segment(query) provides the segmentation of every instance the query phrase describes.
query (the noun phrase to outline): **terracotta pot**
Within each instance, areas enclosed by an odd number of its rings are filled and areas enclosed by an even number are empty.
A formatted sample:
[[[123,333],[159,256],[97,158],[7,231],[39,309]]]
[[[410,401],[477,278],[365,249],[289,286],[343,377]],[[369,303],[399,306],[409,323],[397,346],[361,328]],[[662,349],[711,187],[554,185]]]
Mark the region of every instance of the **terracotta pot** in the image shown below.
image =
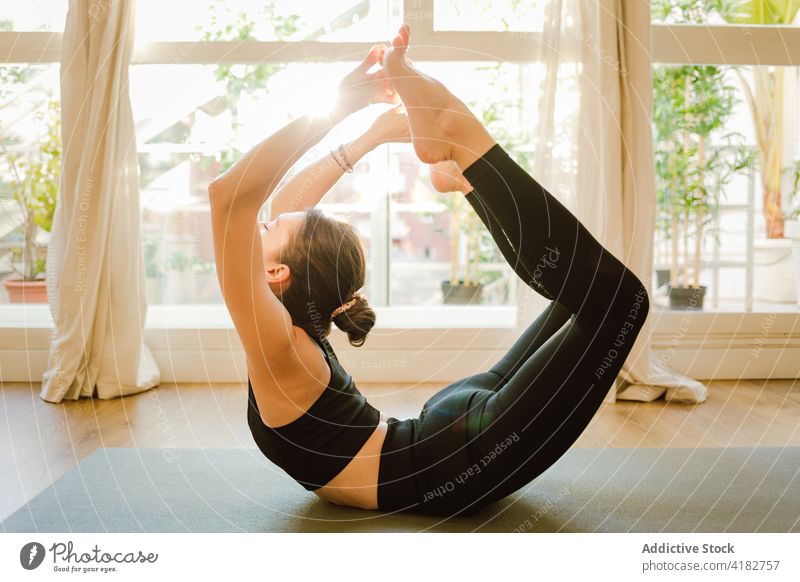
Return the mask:
[[[18,278],[13,279],[7,279],[3,281],[8,294],[10,303],[48,303],[46,281],[44,280],[37,280],[25,282]]]

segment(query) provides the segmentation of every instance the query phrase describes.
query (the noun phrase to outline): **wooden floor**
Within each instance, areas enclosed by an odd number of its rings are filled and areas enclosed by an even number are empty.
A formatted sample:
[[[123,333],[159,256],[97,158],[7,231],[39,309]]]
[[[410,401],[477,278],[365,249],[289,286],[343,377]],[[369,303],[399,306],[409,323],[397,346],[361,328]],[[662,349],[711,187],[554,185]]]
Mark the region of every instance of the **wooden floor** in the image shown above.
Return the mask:
[[[247,390],[241,385],[163,384],[157,388],[137,395],[111,400],[82,399],[54,405],[39,398],[40,384],[6,383],[0,387],[0,520],[4,519],[99,447],[188,448],[221,448],[254,447],[245,418]],[[708,400],[700,405],[622,402],[604,405],[575,445],[579,447],[657,447],[800,446],[800,381],[774,380],[770,381],[710,382]],[[430,384],[413,386],[364,384],[359,387],[373,405],[388,415],[401,419],[416,416],[423,403],[442,386]]]

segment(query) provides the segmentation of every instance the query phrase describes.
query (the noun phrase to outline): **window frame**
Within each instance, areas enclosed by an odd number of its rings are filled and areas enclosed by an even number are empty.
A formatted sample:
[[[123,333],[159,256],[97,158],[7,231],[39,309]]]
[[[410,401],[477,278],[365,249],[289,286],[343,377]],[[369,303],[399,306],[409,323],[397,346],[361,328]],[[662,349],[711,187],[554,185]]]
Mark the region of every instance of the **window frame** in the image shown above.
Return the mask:
[[[800,26],[759,26],[660,24],[653,23],[651,27],[651,63],[682,64],[761,65],[800,66]],[[286,41],[207,42],[203,41],[178,42],[162,41],[136,45],[132,60],[132,64],[196,64],[292,62],[353,60],[355,55],[363,54],[376,42],[385,42],[385,38],[369,42]],[[535,49],[542,41],[542,32],[462,31],[436,30],[434,20],[434,0],[403,0],[404,20],[412,25],[417,45],[413,52],[417,61],[503,61],[517,63],[530,62]],[[0,64],[26,63],[33,64],[56,63],[60,61],[62,32],[11,31],[0,33]],[[386,305],[388,299],[389,265],[387,260],[375,260],[371,266],[375,275],[385,281],[376,300],[377,305]],[[381,222],[381,236],[388,240],[389,207],[376,209],[387,219]],[[734,315],[748,313],[746,309],[740,311],[699,314],[713,324],[716,314]],[[797,317],[794,313],[777,313],[775,317],[789,323]],[[664,320],[678,319],[679,314],[665,314]],[[377,204],[388,205],[388,201],[379,198]],[[475,47],[491,47],[491,53],[485,48],[476,51]],[[386,253],[376,253],[377,258],[385,258]],[[475,306],[470,309],[480,309],[484,306]]]

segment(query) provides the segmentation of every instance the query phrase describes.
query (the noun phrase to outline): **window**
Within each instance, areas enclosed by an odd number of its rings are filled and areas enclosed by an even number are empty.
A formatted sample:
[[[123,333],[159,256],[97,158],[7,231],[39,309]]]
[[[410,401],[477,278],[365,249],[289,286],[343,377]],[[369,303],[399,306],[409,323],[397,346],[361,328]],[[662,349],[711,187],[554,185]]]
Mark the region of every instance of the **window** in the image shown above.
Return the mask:
[[[530,2],[473,0],[351,0],[342,3],[278,0],[138,0],[134,64],[131,70],[131,89],[140,158],[142,210],[148,293],[151,304],[221,303],[213,264],[205,192],[206,183],[247,148],[295,115],[309,110],[373,43],[387,40],[402,20],[412,22],[418,44],[414,60],[444,80],[480,115],[493,120],[493,131],[520,162],[526,161],[530,112],[525,86],[536,78],[536,64],[529,61],[535,36],[541,32],[544,0]],[[736,168],[710,195],[700,246],[699,284],[706,285],[706,310],[796,310],[792,298],[794,269],[791,242],[766,240],[762,172],[757,161],[737,168],[738,152],[758,157],[753,123],[741,77],[752,79],[756,64],[783,71],[784,105],[780,128],[784,135],[781,199],[785,219],[792,218],[800,203],[792,173],[800,148],[800,116],[797,111],[800,38],[797,18],[783,24],[730,24],[730,16],[710,7],[726,3],[682,0],[693,9],[688,17],[666,0],[653,2],[654,78],[686,66],[717,65],[721,83],[731,87],[732,105],[719,129],[707,137],[706,150]],[[361,233],[370,264],[367,292],[375,306],[441,305],[445,282],[469,277],[483,283],[481,299],[471,298],[472,304],[514,306],[517,281],[485,233],[463,232],[466,222],[453,221],[453,198],[432,191],[425,166],[417,162],[409,145],[392,145],[367,154],[354,174],[344,176],[323,202],[323,209],[352,221]],[[57,98],[58,31],[62,28],[67,3],[57,0],[12,3],[0,19],[0,98],[7,102],[20,92],[26,97],[0,110],[5,145],[16,151],[33,151],[47,133],[46,111]],[[656,240],[656,302],[668,306],[664,277],[694,264],[691,228],[674,240],[666,191],[661,187],[659,231]],[[22,224],[11,212],[4,212],[0,225],[0,279],[21,265]],[[353,136],[370,121],[371,111],[364,111],[333,132],[301,161],[301,165]],[[11,207],[10,169],[4,153],[0,204]],[[489,109],[498,94],[508,100],[503,108]],[[672,241],[678,240],[679,265],[674,267]],[[478,276],[465,267],[477,263]],[[661,165],[658,180],[668,179]]]
[[[59,165],[52,152],[59,142],[58,81],[58,67],[52,64],[0,64],[0,177],[0,242],[0,280],[13,275],[43,278],[50,222],[49,213],[36,211],[51,209],[55,201],[58,185]],[[5,287],[0,289],[0,302],[5,302]]]
[[[752,66],[656,65],[654,69],[655,96],[664,107],[662,116],[655,118],[658,221],[655,240],[656,300],[664,306],[669,306],[668,284],[676,275],[679,281],[692,281],[706,287],[704,308],[725,311],[763,310],[770,311],[792,311],[797,309],[795,279],[790,238],[768,239],[768,216],[764,209],[770,176],[765,176],[751,110],[745,91],[751,91],[755,77],[765,73]],[[796,107],[800,77],[797,67],[769,67],[765,76],[781,76],[784,88],[784,116],[777,110],[774,117],[783,131],[782,212],[787,221],[796,217],[800,206],[796,183],[800,166],[796,160],[798,139]],[[708,101],[705,115],[684,121],[687,131],[662,131],[658,124],[677,126],[677,120],[693,106],[666,102],[675,95],[669,84],[681,83],[684,76],[714,85],[691,99]],[[697,148],[702,137],[705,158],[701,163],[697,149],[687,149],[683,139],[689,140],[691,148]],[[703,181],[683,180],[687,175],[702,176]],[[706,133],[703,126],[709,122],[718,126]],[[676,171],[683,166],[681,177]],[[702,183],[705,191],[696,189]]]
[[[62,31],[64,24],[68,2],[57,0],[29,0],[25,2],[4,2],[3,13],[0,17],[0,31],[19,31],[24,32],[41,31]]]
[[[655,301],[661,305],[684,309],[698,307],[703,294],[686,286],[704,289],[704,309],[723,311],[797,311],[797,282],[800,278],[800,241],[791,239],[800,212],[800,69],[795,56],[800,53],[798,3],[685,0],[658,0],[652,3],[655,43],[664,61],[653,65],[654,99],[654,124],[658,218],[655,245]]]
[[[389,37],[402,22],[402,0],[347,0],[343,2],[321,2],[317,0],[272,0],[266,1],[238,0],[137,0],[136,13],[136,42],[141,45],[154,41],[229,41],[240,40],[304,42],[372,42]]]
[[[319,3],[238,1],[203,0],[204,11],[198,11],[196,2],[170,2],[171,16],[163,14],[163,2],[138,0],[137,42],[146,61],[159,41],[184,41],[190,55],[201,42],[209,48],[203,64],[165,64],[166,58],[133,67],[131,78],[133,108],[137,124],[140,157],[145,261],[150,304],[221,303],[214,267],[205,190],[208,181],[230,164],[247,148],[294,117],[323,105],[319,95],[332,94],[336,84],[370,44],[391,36],[403,18],[400,2],[359,2],[318,11]],[[410,145],[397,144],[368,153],[352,175],[345,175],[320,204],[326,211],[349,220],[360,232],[370,265],[366,287],[373,305],[438,305],[444,301],[491,305],[514,305],[517,282],[485,229],[481,228],[470,208],[454,213],[460,194],[442,195],[431,188],[427,167],[417,161]],[[442,78],[505,137],[511,152],[525,141],[511,129],[519,124],[522,87],[516,82],[522,65],[502,65],[497,61],[463,63],[424,62],[424,66]],[[317,62],[298,62],[278,56],[267,63],[230,57],[213,43],[237,40],[240,48],[248,42],[267,41],[285,43],[311,42],[342,43],[364,41],[364,46],[335,56],[328,54]],[[296,168],[326,154],[339,143],[353,138],[370,123],[376,111],[363,111],[346,121],[303,157]],[[480,294],[461,300],[446,285],[466,278],[465,283],[481,282]],[[512,96],[508,110],[491,103],[490,97],[510,91]]]
[[[520,32],[541,31],[543,27],[543,19],[546,0],[491,2],[484,0],[443,0],[434,3],[434,30],[453,31],[503,31]]]

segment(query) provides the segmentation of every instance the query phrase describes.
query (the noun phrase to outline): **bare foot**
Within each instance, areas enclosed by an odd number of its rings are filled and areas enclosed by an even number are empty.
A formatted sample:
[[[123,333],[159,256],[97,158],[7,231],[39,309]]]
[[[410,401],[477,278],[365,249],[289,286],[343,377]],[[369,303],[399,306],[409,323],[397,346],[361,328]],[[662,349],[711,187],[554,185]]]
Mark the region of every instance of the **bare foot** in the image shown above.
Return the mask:
[[[459,191],[465,194],[469,193],[473,188],[463,175],[458,166],[453,160],[445,160],[429,166],[431,182],[435,190],[439,192],[446,193]]]
[[[401,98],[408,114],[412,142],[417,155],[422,162],[432,164],[446,160],[453,160],[461,170],[465,169],[496,143],[489,133],[467,107],[440,82],[417,71],[407,59],[406,53],[410,38],[410,30],[407,24],[402,24],[391,46],[384,51],[383,66],[386,75]]]

